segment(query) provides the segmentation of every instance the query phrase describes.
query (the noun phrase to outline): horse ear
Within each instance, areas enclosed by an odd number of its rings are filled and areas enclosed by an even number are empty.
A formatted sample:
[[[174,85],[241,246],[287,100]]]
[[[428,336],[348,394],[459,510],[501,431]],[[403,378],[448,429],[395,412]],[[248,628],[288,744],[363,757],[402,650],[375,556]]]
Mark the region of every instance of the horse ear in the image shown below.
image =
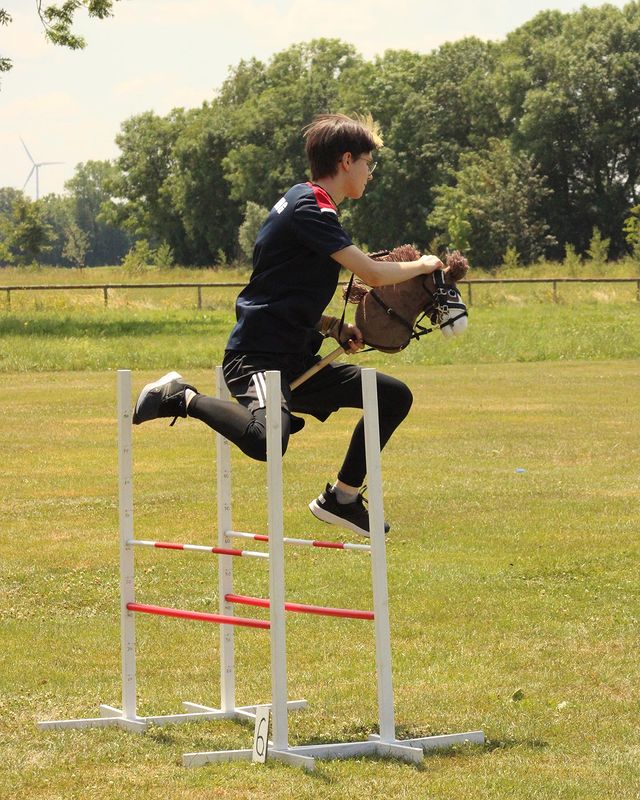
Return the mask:
[[[446,272],[454,282],[458,282],[464,278],[469,268],[468,260],[457,250],[449,254],[446,259]]]

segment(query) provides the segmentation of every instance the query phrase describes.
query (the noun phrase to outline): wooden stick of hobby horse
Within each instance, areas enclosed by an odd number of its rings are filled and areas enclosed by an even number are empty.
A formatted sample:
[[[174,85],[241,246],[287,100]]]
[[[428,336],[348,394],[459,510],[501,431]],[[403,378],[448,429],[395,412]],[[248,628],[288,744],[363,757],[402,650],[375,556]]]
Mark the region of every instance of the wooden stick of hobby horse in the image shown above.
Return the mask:
[[[328,354],[293,381],[290,385],[291,390],[295,389],[307,380],[345,352],[344,347],[340,346]]]

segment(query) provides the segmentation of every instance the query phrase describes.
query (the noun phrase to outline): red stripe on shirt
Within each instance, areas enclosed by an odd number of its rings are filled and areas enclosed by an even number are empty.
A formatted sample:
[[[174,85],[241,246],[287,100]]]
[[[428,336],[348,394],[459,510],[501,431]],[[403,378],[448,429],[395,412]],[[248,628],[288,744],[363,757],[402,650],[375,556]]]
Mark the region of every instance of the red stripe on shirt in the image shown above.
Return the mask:
[[[321,210],[331,211],[337,214],[337,207],[328,193],[325,189],[318,185],[307,181],[307,185],[312,188],[316,201]]]

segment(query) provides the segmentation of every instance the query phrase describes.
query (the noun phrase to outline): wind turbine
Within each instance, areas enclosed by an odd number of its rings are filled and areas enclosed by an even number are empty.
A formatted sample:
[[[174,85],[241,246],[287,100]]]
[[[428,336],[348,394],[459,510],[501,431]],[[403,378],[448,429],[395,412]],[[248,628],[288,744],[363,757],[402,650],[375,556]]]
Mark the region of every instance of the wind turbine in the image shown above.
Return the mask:
[[[27,154],[33,165],[31,170],[23,186],[23,191],[35,171],[36,183],[36,200],[39,200],[39,169],[44,166],[62,164],[65,162],[35,162],[24,141],[20,136],[20,139]]]

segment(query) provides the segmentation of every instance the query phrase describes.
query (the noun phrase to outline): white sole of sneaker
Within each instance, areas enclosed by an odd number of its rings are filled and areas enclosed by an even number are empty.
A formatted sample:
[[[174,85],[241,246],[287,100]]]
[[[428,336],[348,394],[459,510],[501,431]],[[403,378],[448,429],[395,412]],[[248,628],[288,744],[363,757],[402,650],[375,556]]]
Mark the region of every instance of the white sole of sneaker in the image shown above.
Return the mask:
[[[135,415],[149,392],[168,383],[173,380],[181,379],[183,377],[177,372],[173,371],[168,373],[154,382],[145,385],[141,391],[136,404],[134,414]]]
[[[370,534],[356,525],[333,514],[325,509],[314,499],[308,506],[312,514],[319,520],[329,524],[348,529],[367,538],[370,538]]]

